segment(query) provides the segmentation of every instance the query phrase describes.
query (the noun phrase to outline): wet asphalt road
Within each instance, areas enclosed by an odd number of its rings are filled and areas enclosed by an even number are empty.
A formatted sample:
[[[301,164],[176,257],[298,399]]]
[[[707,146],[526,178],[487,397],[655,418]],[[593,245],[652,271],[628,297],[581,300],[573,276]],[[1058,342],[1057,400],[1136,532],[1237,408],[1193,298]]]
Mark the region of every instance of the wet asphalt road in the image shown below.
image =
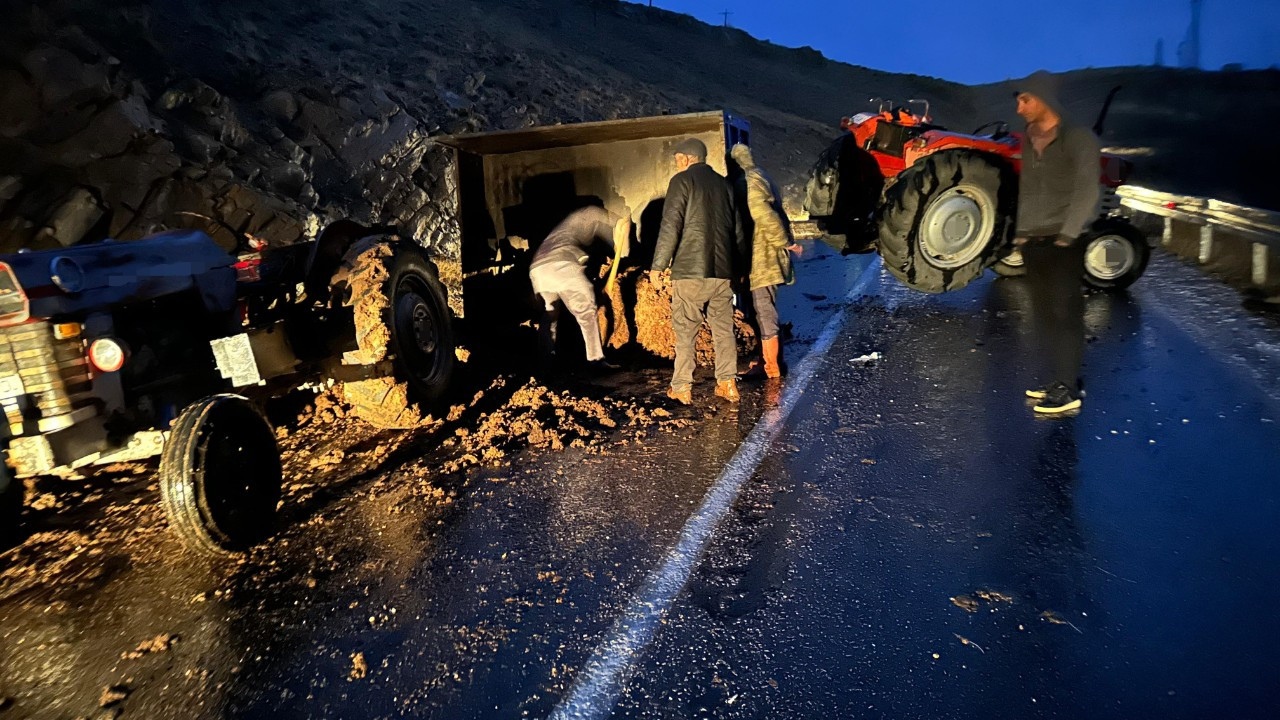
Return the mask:
[[[801,264],[803,285],[787,293],[784,315],[796,322],[796,339],[786,346],[793,365],[832,314],[843,313],[844,327],[758,469],[750,475],[650,645],[624,661],[626,685],[611,715],[640,718],[1013,717],[1275,717],[1280,711],[1280,613],[1280,489],[1280,324],[1242,312],[1235,293],[1163,256],[1128,296],[1091,295],[1088,302],[1087,400],[1079,418],[1037,422],[1020,395],[1035,382],[1024,288],[1020,281],[985,282],[946,297],[912,294],[879,277],[859,303],[843,300],[869,260],[815,254]],[[585,663],[671,548],[684,524],[777,393],[753,387],[740,411],[713,405],[687,413],[691,427],[593,454],[571,449],[513,467],[473,471],[455,504],[425,507],[397,489],[336,504],[325,522],[291,526],[263,552],[232,568],[191,562],[166,536],[147,537],[160,551],[144,558],[106,552],[92,573],[0,603],[0,697],[14,698],[0,718],[95,716],[104,687],[123,684],[122,717],[397,717],[482,718],[547,717],[565,699]],[[159,632],[181,636],[170,651],[128,660],[120,656]],[[666,375],[654,370],[614,379],[619,391],[661,386]],[[868,366],[849,362],[874,350],[884,357]]]

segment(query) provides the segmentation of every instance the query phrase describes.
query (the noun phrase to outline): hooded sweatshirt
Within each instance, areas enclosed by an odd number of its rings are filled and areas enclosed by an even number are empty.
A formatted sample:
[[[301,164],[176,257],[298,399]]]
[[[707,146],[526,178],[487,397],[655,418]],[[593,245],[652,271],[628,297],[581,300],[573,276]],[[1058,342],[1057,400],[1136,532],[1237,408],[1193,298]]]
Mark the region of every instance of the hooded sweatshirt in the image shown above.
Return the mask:
[[[1023,141],[1016,234],[1021,237],[1064,235],[1071,238],[1079,238],[1097,217],[1100,198],[1100,150],[1098,140],[1091,130],[1076,125],[1066,116],[1059,98],[1057,78],[1044,71],[1038,71],[1020,84],[1017,92],[1034,95],[1046,103],[1061,118],[1056,137],[1038,154],[1029,136]]]

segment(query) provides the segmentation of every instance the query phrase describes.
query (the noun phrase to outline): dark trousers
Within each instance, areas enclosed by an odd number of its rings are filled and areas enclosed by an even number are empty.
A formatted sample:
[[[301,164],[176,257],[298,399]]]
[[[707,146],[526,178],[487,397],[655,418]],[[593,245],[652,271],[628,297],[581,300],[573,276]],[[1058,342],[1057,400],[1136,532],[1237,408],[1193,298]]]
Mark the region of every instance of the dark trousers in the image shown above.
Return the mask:
[[[1054,246],[1051,238],[1032,238],[1021,248],[1026,268],[1026,279],[1030,287],[1035,331],[1042,354],[1046,356],[1051,374],[1045,387],[1061,381],[1072,393],[1077,393],[1084,346],[1084,302],[1082,284],[1084,265],[1084,244],[1078,240],[1069,247]]]

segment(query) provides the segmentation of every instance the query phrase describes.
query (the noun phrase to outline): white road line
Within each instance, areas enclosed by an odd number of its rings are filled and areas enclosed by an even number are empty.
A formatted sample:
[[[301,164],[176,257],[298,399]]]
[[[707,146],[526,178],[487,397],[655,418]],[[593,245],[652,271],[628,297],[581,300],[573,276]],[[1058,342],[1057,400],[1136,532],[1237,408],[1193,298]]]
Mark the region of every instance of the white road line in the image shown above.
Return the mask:
[[[657,626],[685,585],[704,552],[716,527],[738,494],[743,483],[752,476],[842,329],[846,312],[843,308],[829,320],[811,350],[790,373],[778,406],[766,412],[727,464],[704,498],[702,505],[687,521],[676,544],[663,562],[648,578],[628,609],[617,619],[606,638],[589,659],[566,697],[550,715],[550,720],[599,720],[610,715],[644,648],[651,642]],[[863,272],[848,294],[846,299],[851,302],[859,298],[880,274],[881,262],[877,256]]]

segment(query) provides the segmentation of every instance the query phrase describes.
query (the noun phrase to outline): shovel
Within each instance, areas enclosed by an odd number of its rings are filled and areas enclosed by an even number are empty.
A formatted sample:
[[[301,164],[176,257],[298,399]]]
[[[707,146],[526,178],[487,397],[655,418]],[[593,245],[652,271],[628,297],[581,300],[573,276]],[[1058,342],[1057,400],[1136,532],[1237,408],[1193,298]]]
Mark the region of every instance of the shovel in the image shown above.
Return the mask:
[[[607,296],[616,284],[616,276],[622,259],[629,255],[629,241],[631,225],[629,208],[624,211],[623,217],[619,219],[614,228],[613,239],[615,253],[604,289]]]

